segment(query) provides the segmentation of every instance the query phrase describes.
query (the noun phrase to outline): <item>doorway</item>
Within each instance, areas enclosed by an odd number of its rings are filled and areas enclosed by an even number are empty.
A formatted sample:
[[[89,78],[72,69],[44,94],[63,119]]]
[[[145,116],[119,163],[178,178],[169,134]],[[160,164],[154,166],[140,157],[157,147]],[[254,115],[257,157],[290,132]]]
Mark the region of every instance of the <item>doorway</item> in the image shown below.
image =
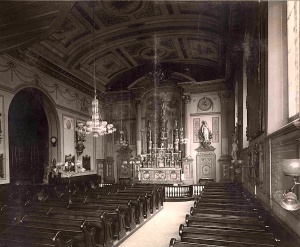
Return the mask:
[[[44,169],[47,169],[49,158],[49,129],[47,117],[45,110],[43,92],[35,88],[25,88],[17,93],[11,102],[8,114],[9,149],[10,169],[10,179],[11,183],[21,182],[23,183],[43,183]]]

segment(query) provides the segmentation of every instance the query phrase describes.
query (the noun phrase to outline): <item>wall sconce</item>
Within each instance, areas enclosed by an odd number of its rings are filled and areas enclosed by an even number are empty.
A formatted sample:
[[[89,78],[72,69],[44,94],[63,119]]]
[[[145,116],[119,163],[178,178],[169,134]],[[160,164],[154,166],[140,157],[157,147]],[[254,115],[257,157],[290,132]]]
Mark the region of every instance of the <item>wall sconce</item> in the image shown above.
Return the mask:
[[[232,166],[231,164],[230,169],[234,169],[235,173],[239,174],[242,171],[241,168],[243,164],[243,160],[241,159],[237,159],[235,160],[231,160]]]
[[[285,175],[289,176],[293,176],[294,185],[290,188],[289,189],[282,192],[283,191],[277,191],[274,195],[274,199],[285,209],[291,211],[295,211],[299,209],[300,209],[300,203],[294,191],[296,185],[300,185],[300,183],[296,181],[298,179],[296,178],[300,176],[300,159],[283,159],[282,166],[282,171]]]
[[[52,147],[56,147],[57,143],[57,138],[54,136],[53,135],[50,139],[50,140]]]

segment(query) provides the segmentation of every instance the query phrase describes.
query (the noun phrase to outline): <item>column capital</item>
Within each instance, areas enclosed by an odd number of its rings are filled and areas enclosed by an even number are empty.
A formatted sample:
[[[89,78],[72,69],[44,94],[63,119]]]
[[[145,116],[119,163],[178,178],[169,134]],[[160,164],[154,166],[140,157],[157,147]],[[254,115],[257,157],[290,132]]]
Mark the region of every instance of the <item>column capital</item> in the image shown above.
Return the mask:
[[[190,94],[186,94],[188,95],[183,95],[182,98],[185,104],[189,104],[191,102],[191,98]]]
[[[135,103],[136,109],[141,108],[142,100],[140,99],[135,99]]]
[[[230,95],[232,93],[228,92],[219,92],[218,95],[220,99],[221,103],[227,103],[229,101]]]

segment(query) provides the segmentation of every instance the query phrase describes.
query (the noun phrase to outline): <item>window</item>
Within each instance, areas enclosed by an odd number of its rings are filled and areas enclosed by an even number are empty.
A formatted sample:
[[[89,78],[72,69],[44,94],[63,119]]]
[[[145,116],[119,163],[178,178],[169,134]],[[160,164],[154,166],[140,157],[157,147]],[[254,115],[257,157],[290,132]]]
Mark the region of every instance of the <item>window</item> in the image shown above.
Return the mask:
[[[288,114],[289,118],[298,117],[299,111],[299,32],[300,10],[299,12],[300,3],[297,1],[287,1],[287,34],[288,56]]]

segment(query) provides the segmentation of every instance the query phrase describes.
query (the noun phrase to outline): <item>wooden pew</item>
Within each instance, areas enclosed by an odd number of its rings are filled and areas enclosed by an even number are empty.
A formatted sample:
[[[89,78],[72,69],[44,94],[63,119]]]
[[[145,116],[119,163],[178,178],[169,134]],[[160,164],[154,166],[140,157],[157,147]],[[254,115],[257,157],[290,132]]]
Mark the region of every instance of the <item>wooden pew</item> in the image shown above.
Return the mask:
[[[142,195],[139,193],[144,192],[142,193],[147,193],[149,198],[150,198],[150,212],[155,204],[156,208],[157,208],[163,204],[162,200],[162,196],[161,193],[158,188],[154,189],[152,188],[148,188],[128,186],[120,185],[122,186],[115,185],[111,186],[100,187],[92,189],[88,189],[84,191],[84,195],[89,196],[95,195],[112,193],[116,193],[120,192],[121,193],[136,192],[137,195]],[[159,206],[157,201],[158,199],[161,205],[160,204]]]
[[[95,234],[95,227],[91,227],[87,221],[77,220],[73,219],[71,220],[67,219],[51,218],[40,217],[36,216],[26,215],[20,220],[20,225],[29,226],[40,229],[40,230],[47,229],[54,229],[63,232],[63,235],[70,236],[74,238],[74,243],[80,243],[87,247],[96,247]]]
[[[179,228],[179,235],[182,237],[190,235],[210,237],[211,236],[218,236],[223,237],[219,239],[229,238],[227,240],[238,241],[244,242],[243,241],[256,243],[261,244],[275,244],[275,239],[273,233],[253,231],[242,230],[224,229],[203,228],[195,227],[184,226],[182,223]]]
[[[198,203],[202,202],[217,203],[224,203],[222,204],[232,203],[234,202],[236,204],[245,204],[249,205],[251,201],[247,199],[236,199],[236,200],[221,198],[203,198],[199,197],[194,200]]]
[[[217,198],[218,199],[228,199],[233,201],[236,200],[241,200],[248,199],[243,196],[245,195],[229,194],[216,194],[206,193],[202,193],[200,196],[200,198],[204,198],[213,199]]]
[[[143,190],[143,188],[124,187],[117,187],[109,188],[112,186],[106,186],[108,187],[97,188],[93,190],[86,190],[84,194],[85,195],[91,197],[97,195],[97,196],[101,194],[102,195],[108,194],[123,193],[124,196],[127,193],[131,195],[141,196],[142,199],[145,195],[146,192],[148,197],[150,198],[150,205],[147,201],[145,202],[144,200],[144,207],[145,215],[147,214],[153,213],[154,205],[156,209],[157,207],[158,209],[158,205],[156,202],[157,198],[162,196],[161,195],[158,191],[158,190],[154,193],[154,189],[149,189]],[[147,209],[149,206],[149,210]]]
[[[221,217],[217,218],[213,217],[193,216],[192,216],[188,214],[187,213],[185,221],[187,226],[196,227],[204,227],[222,229],[244,230],[251,231],[265,231],[266,227],[263,221],[258,219],[247,219],[241,220],[237,218],[223,218]]]
[[[44,217],[58,218],[62,219],[66,218],[67,219],[86,220],[92,225],[96,227],[96,242],[101,243],[106,245],[110,245],[113,241],[113,236],[120,239],[125,236],[126,232],[124,218],[125,217],[121,212],[117,211],[112,211],[108,212],[103,210],[99,210],[99,207],[90,205],[80,204],[71,204],[69,208],[66,208],[66,203],[62,201],[50,201],[44,202],[28,201],[24,209],[26,213],[36,216],[37,213],[44,215]]]
[[[135,228],[136,226],[136,222],[140,222],[141,218],[136,221],[135,218],[135,206],[133,206],[131,202],[130,205],[122,203],[120,203],[120,205],[116,205],[115,203],[110,205],[105,202],[101,205],[101,203],[98,199],[97,203],[96,200],[97,198],[103,196],[101,195],[106,195],[112,190],[111,186],[101,187],[87,188],[85,184],[79,184],[78,188],[79,187],[84,187],[86,191],[78,193],[78,191],[74,191],[74,193],[72,193],[72,201],[75,202],[82,202],[86,204],[94,204],[96,203],[98,207],[102,207],[104,206],[106,207],[102,209],[104,210],[112,210],[116,209],[113,207],[117,207],[119,206],[120,212],[124,213],[125,215],[125,220],[126,228],[127,230],[131,230]],[[65,186],[61,186],[60,189],[63,190],[58,198],[56,195],[54,199],[53,197],[53,193],[51,194],[50,192],[50,197],[51,201],[59,198],[64,199],[64,197],[67,201],[68,194],[63,191],[67,189],[66,188]],[[47,195],[46,200],[48,200],[49,196],[48,197]],[[93,202],[93,198],[95,199]]]
[[[204,244],[192,243],[179,241],[174,238],[173,237],[170,241],[169,247],[227,247],[223,245],[216,245]]]
[[[140,224],[144,221],[144,217],[139,210],[137,214],[136,212],[136,208],[133,204],[131,200],[121,200],[101,199],[91,199],[87,198],[86,201],[87,204],[91,204],[99,207],[105,209],[106,207],[109,208],[113,207],[118,206],[125,215],[125,219],[126,229],[131,230],[135,228],[136,224]]]
[[[192,207],[190,211],[190,214],[193,215],[208,215],[212,217],[220,217],[235,218],[233,217],[239,218],[242,220],[246,218],[256,218],[258,219],[260,217],[256,211],[241,211],[233,210],[221,209],[207,208],[195,207],[197,208]]]
[[[44,247],[42,246],[49,247],[51,246],[56,247],[70,247],[74,246],[74,241],[72,238],[64,236],[63,232],[52,229],[43,229],[41,230],[37,228],[18,225],[9,228],[4,232],[0,233],[0,246],[15,247],[20,246],[29,247]]]
[[[136,197],[128,196],[130,197],[120,196],[121,195],[116,196],[108,195],[109,196],[105,196],[99,195],[96,200],[100,202],[101,203],[116,204],[121,205],[128,204],[128,202],[135,207],[135,220],[138,225],[144,221],[143,207],[143,203],[138,196]]]
[[[131,201],[128,202],[124,204],[109,204],[102,201],[98,199],[94,199],[86,198],[84,200],[84,204],[89,205],[95,205],[93,206],[98,207],[99,210],[103,210],[107,212],[109,212],[112,210],[117,210],[121,212],[121,213],[125,215],[125,226],[128,231],[130,231],[136,228],[135,211],[135,206],[131,205]]]
[[[118,189],[114,190],[109,190],[103,187],[104,188],[95,189],[91,190],[87,190],[83,192],[78,193],[74,193],[75,197],[78,196],[83,196],[96,197],[100,195],[108,195],[110,193],[114,193],[118,191]]]
[[[257,238],[250,238],[249,239],[247,235],[233,235],[226,233],[222,234],[220,231],[217,236],[217,234],[213,234],[203,233],[199,232],[199,229],[195,228],[196,229],[195,233],[194,231],[188,231],[192,229],[190,229],[185,231],[181,230],[182,232],[180,233],[181,237],[181,241],[186,242],[197,243],[201,244],[222,245],[230,247],[263,247],[261,246],[268,247],[273,247],[276,245],[274,244],[275,240],[274,239],[270,240],[269,239]]]
[[[98,214],[95,211],[89,212],[85,210],[79,211],[74,211],[63,208],[57,207],[58,210],[54,213],[55,209],[51,207],[43,205],[33,205],[27,207],[22,209],[9,206],[2,208],[1,212],[0,217],[9,217],[17,219],[21,222],[24,215],[32,217],[37,217],[47,222],[50,220],[55,221],[56,218],[59,222],[76,220],[77,221],[83,222],[87,221],[88,227],[83,225],[81,228],[85,234],[90,234],[89,229],[92,228],[95,234],[89,238],[94,238],[96,242],[102,244],[106,246],[112,246],[113,239],[112,236],[111,223],[105,218],[105,214]],[[30,225],[31,227],[35,227],[35,225]],[[86,237],[87,241],[90,239]],[[87,217],[90,216],[90,219]],[[95,239],[95,235],[97,238]],[[40,226],[37,227],[40,228]]]
[[[157,209],[163,206],[164,198],[165,197],[164,192],[165,194],[163,187],[162,188],[158,187],[150,187],[152,186],[146,187],[143,186],[143,187],[136,185],[133,186],[125,189],[126,190],[139,191],[148,192],[146,193],[151,193],[155,194],[156,202],[156,207]]]
[[[121,210],[125,212],[125,215],[126,229],[131,230],[135,228],[136,224],[140,224],[144,221],[143,210],[143,202],[137,201],[138,196],[137,198],[133,198],[137,200],[130,200],[130,198],[125,199],[121,197],[120,201],[119,198],[115,199],[111,196],[107,195],[107,193],[93,193],[95,192],[89,193],[88,192],[83,195],[75,194],[72,197],[72,201],[76,201],[78,202],[82,201],[84,203],[90,204],[94,204],[98,206],[108,205],[112,206],[115,205],[119,205]]]
[[[162,202],[161,206],[163,206],[163,202],[165,201],[165,185],[157,184],[136,184],[131,187],[133,188],[139,188],[146,189],[144,188],[148,189],[149,188],[154,189],[159,191],[160,195],[161,199],[162,197],[161,204]]]
[[[194,203],[194,208],[212,209],[223,210],[231,210],[242,211],[246,211],[253,212],[258,210],[251,205],[243,205],[227,204],[223,204],[205,203]]]
[[[240,199],[247,199],[245,200],[250,199],[247,196],[247,195],[234,192],[235,193],[214,193],[206,192],[202,192],[199,196],[199,197],[206,198],[216,198],[233,199],[231,200]]]
[[[115,192],[122,190],[129,190],[138,191],[149,192],[154,191],[156,195],[156,198],[159,198],[160,206],[163,206],[163,203],[165,199],[164,185],[154,184],[138,184],[130,185],[116,184],[112,184],[114,185],[105,186],[100,188],[100,189],[104,188],[104,191],[106,188],[106,191]],[[98,190],[97,188],[96,191]]]
[[[160,203],[159,200],[158,195],[155,191],[150,189],[151,190],[143,190],[132,188],[127,188],[123,190],[119,190],[115,193],[120,193],[118,194],[125,193],[129,193],[138,195],[143,196],[143,195],[149,198],[150,202],[149,209],[150,207],[150,212],[152,215],[155,211],[157,209],[160,207]]]
[[[93,216],[98,220],[103,220],[102,229],[105,229],[106,220],[101,216],[105,214],[105,218],[110,219],[112,223],[113,231],[114,236],[120,239],[126,234],[125,217],[124,213],[120,209],[119,205],[115,205],[109,208],[107,206],[106,208],[100,207],[103,205],[97,205],[90,203],[85,203],[79,200],[74,202],[74,198],[72,204],[68,205],[66,201],[55,199],[48,199],[41,202],[32,201],[28,201],[27,204],[34,206],[34,205],[41,206],[51,207],[55,208],[59,207],[61,211],[62,210],[68,208],[69,212],[82,211],[82,215],[89,217]],[[94,212],[94,215],[90,215],[85,212]],[[88,219],[91,220],[91,218]]]
[[[60,231],[54,228],[46,228],[42,229],[33,225],[28,226],[21,223],[22,219],[24,218],[24,214],[16,208],[10,212],[4,212],[3,207],[0,214],[0,224],[1,228],[0,237],[0,243],[3,242],[9,246],[31,246],[30,243],[33,246],[65,246],[63,245],[58,245],[64,243],[68,246],[73,246],[74,241],[72,236],[68,236],[64,231]],[[7,246],[5,245],[0,245],[1,246]],[[92,231],[94,229],[89,229]],[[26,236],[26,231],[28,233]],[[46,221],[45,216],[44,219]],[[7,207],[4,208],[7,209]]]
[[[155,199],[153,194],[142,193],[137,191],[131,191],[123,190],[119,190],[115,193],[109,193],[109,195],[116,196],[128,197],[132,198],[137,197],[143,202],[143,212],[144,218],[146,218],[150,217],[151,216],[149,215],[154,213],[155,206]]]
[[[112,241],[112,237],[120,239],[126,235],[125,219],[125,215],[117,208],[109,210],[105,210],[101,209],[97,206],[93,205],[79,204],[75,203],[70,205],[67,209],[64,203],[60,202],[39,203],[33,202],[25,210],[27,212],[31,211],[31,215],[36,211],[47,215],[53,217],[75,219],[87,220],[92,223],[97,227],[96,235],[101,235],[104,243]],[[96,239],[98,242],[100,240]]]

